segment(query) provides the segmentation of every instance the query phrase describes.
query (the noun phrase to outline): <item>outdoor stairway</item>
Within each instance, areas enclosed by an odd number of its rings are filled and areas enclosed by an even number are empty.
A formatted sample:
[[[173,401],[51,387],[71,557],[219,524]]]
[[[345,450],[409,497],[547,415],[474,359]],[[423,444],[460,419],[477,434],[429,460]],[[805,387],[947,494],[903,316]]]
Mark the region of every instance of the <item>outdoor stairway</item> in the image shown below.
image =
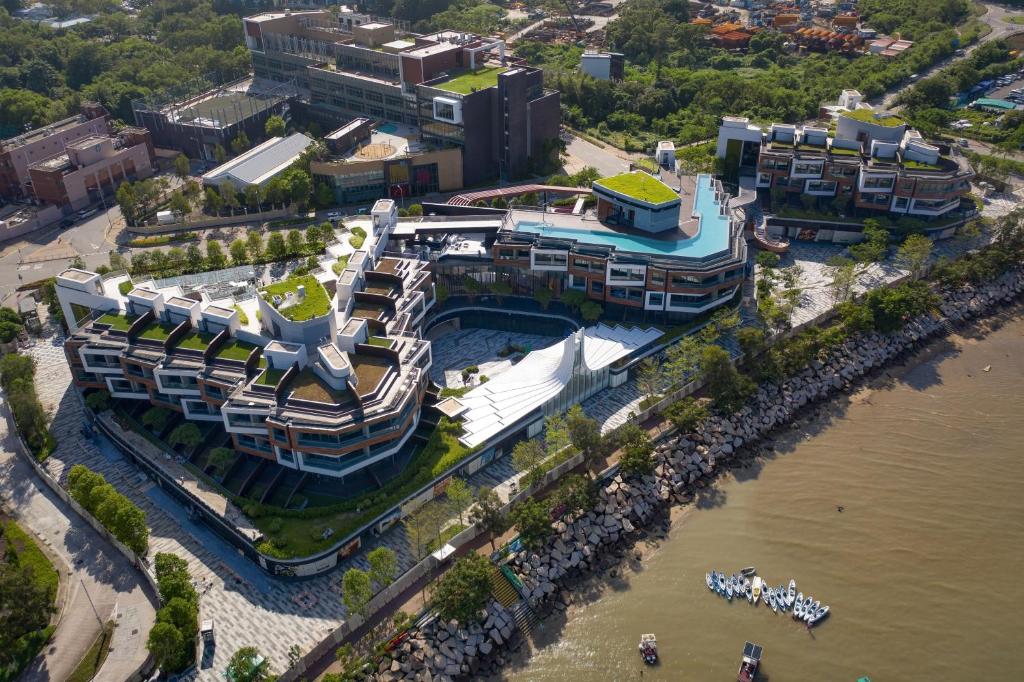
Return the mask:
[[[515,621],[519,630],[524,637],[528,637],[539,619],[536,614],[528,605],[525,600],[517,603],[512,610]]]
[[[515,605],[520,602],[521,596],[506,575],[497,567],[492,567],[490,578],[492,594],[497,601],[507,608],[511,608]]]

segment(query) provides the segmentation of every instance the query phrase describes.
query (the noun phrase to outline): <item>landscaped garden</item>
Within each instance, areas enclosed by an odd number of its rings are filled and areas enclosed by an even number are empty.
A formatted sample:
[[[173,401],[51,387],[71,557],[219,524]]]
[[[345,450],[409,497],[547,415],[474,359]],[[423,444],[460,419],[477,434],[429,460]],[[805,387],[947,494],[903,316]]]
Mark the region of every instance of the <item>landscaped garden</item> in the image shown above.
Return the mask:
[[[290,278],[264,287],[261,292],[265,299],[273,305],[274,298],[279,296],[281,307],[276,308],[282,315],[292,321],[299,322],[326,315],[330,310],[330,300],[324,288],[313,275],[305,275]],[[300,300],[298,296],[299,286],[304,287],[304,295]]]

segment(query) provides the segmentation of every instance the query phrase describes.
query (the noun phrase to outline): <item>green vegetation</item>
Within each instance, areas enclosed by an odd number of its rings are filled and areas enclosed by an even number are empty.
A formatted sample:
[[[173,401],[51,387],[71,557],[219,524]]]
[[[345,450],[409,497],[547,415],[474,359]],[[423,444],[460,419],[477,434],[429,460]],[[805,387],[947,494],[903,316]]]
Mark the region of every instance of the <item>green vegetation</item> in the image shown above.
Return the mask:
[[[171,553],[157,553],[154,564],[159,593],[162,606],[157,612],[156,621],[148,636],[147,647],[162,671],[170,673],[180,672],[192,665],[195,656],[195,642],[198,631],[198,595],[191,581],[186,561]]]
[[[438,611],[443,620],[456,620],[462,625],[466,625],[479,619],[481,611],[486,604],[491,592],[491,574],[495,569],[488,559],[478,554],[473,553],[467,556],[459,558],[452,567],[441,576],[431,593],[431,603]]]
[[[370,336],[367,341],[368,345],[379,347],[390,348],[393,346],[394,342],[393,340],[385,337],[374,336]]]
[[[167,322],[159,322],[154,320],[145,326],[138,334],[138,338],[158,341],[162,342],[166,341],[170,334],[178,325]]]
[[[550,510],[548,504],[532,497],[523,500],[512,507],[510,511],[510,518],[524,546],[529,549],[536,549],[543,545],[552,532]]]
[[[49,419],[38,398],[34,381],[36,368],[34,360],[28,356],[10,353],[0,358],[0,386],[4,391],[18,430],[26,445],[38,461],[42,462],[52,453],[58,443],[48,430]]]
[[[102,666],[107,656],[114,629],[114,621],[108,621],[104,626],[100,634],[87,651],[78,665],[68,678],[66,682],[90,682]]]
[[[123,296],[127,296],[128,293],[134,288],[134,284],[130,280],[126,280],[119,283],[118,288],[119,293]]]
[[[246,361],[256,345],[232,337],[223,343],[217,350],[216,357],[222,359]]]
[[[136,318],[119,313],[105,313],[95,320],[99,323],[109,325],[112,329],[123,332],[127,332]],[[129,292],[133,286],[130,282],[125,282],[121,285],[128,284]]]
[[[874,124],[886,127],[896,127],[905,123],[899,116],[882,114],[871,109],[856,109],[840,114],[843,116],[857,121]]]
[[[277,386],[287,370],[275,368],[266,368],[255,380],[255,384],[270,386]]]
[[[347,266],[350,256],[346,254],[347,255],[339,256],[336,262],[332,264],[332,270],[335,275],[340,275]]]
[[[372,584],[368,573],[358,568],[350,568],[344,575],[342,581],[342,599],[348,614],[355,614],[366,617],[366,607],[373,594]]]
[[[439,393],[439,397],[444,398],[449,397],[453,397],[457,398],[462,397],[471,390],[474,388],[471,386],[463,386],[461,387],[446,387],[441,389]]]
[[[198,239],[198,234],[194,232],[187,232],[185,233],[158,235],[153,235],[134,238],[128,241],[128,246],[135,247],[146,247],[161,246],[169,244],[190,241],[194,241]]]
[[[4,628],[0,628],[0,682],[15,681],[52,635],[54,628],[49,623],[50,616],[55,612],[55,601],[59,580],[58,572],[33,539],[14,522],[0,518],[0,611],[3,615]]]
[[[498,76],[508,70],[506,67],[490,66],[464,72],[444,82],[433,86],[435,88],[458,94],[467,95],[475,91],[495,86],[498,80]]]
[[[647,173],[639,172],[631,172],[597,180],[594,184],[607,189],[651,204],[659,204],[679,199],[678,195],[662,182]]]
[[[193,328],[181,338],[177,345],[178,347],[192,350],[205,351],[216,335],[208,332],[201,332]]]
[[[92,471],[81,465],[74,465],[68,475],[68,489],[71,496],[88,512],[100,522],[111,534],[139,556],[145,556],[148,549],[149,530],[146,521],[145,513],[125,496],[117,492],[105,479],[101,474]]]
[[[23,326],[19,314],[13,309],[3,306],[0,310],[0,343],[7,343],[16,339],[23,329]]]
[[[330,309],[330,300],[325,289],[313,275],[292,276],[287,280],[269,285],[260,291],[265,299],[273,305],[272,300],[274,296],[279,296],[283,299],[290,294],[294,297],[297,293],[299,285],[305,287],[305,295],[303,299],[294,304],[278,308],[278,312],[291,321],[299,322],[326,315]]]
[[[357,249],[361,248],[367,235],[365,229],[359,226],[352,227],[350,239],[349,240],[350,245]],[[347,265],[347,258],[346,263]]]

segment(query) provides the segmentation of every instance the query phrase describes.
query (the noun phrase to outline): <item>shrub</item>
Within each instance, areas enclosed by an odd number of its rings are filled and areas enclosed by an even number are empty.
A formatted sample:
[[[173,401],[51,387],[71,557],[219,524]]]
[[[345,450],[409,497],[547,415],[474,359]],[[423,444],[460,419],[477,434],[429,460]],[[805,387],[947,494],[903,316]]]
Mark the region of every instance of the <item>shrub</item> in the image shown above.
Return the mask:
[[[93,392],[86,396],[85,400],[86,406],[95,413],[102,412],[110,408],[111,394],[105,390],[101,389]]]
[[[189,422],[177,426],[170,434],[168,438],[168,442],[173,448],[181,444],[186,452],[194,449],[202,440],[202,435],[197,425],[193,423]]]
[[[28,447],[40,462],[45,460],[55,447],[57,443],[48,430],[48,418],[44,409],[38,398],[34,381],[35,363],[31,357],[17,354],[8,354],[0,358],[0,384],[6,393],[6,397],[18,430]]]
[[[138,555],[144,556],[148,549],[149,530],[147,526],[145,513],[127,498],[116,491],[111,485],[107,484],[103,476],[81,465],[74,465],[68,475],[68,488],[70,495],[92,515],[116,538]]]
[[[486,604],[491,592],[490,578],[493,567],[487,558],[475,553],[459,559],[438,581],[431,595],[431,601],[443,620],[456,619],[462,626],[478,620],[481,611]]]
[[[357,226],[352,228],[349,243],[356,249],[361,248],[366,238],[367,234],[364,228]]]

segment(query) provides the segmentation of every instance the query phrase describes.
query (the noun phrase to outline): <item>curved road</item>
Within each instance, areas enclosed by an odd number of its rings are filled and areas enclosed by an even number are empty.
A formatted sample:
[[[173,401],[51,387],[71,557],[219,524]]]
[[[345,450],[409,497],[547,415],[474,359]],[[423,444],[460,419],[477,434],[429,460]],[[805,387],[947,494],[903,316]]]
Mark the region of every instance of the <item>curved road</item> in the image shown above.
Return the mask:
[[[61,574],[64,602],[54,637],[19,679],[25,682],[67,679],[99,634],[102,622],[114,620],[117,625],[107,659],[94,681],[124,682],[149,657],[144,643],[155,619],[156,598],[129,561],[111,546],[41,481],[30,466],[14,450],[20,446],[11,431],[12,423],[6,401],[0,396],[0,495],[19,523],[34,534]]]

